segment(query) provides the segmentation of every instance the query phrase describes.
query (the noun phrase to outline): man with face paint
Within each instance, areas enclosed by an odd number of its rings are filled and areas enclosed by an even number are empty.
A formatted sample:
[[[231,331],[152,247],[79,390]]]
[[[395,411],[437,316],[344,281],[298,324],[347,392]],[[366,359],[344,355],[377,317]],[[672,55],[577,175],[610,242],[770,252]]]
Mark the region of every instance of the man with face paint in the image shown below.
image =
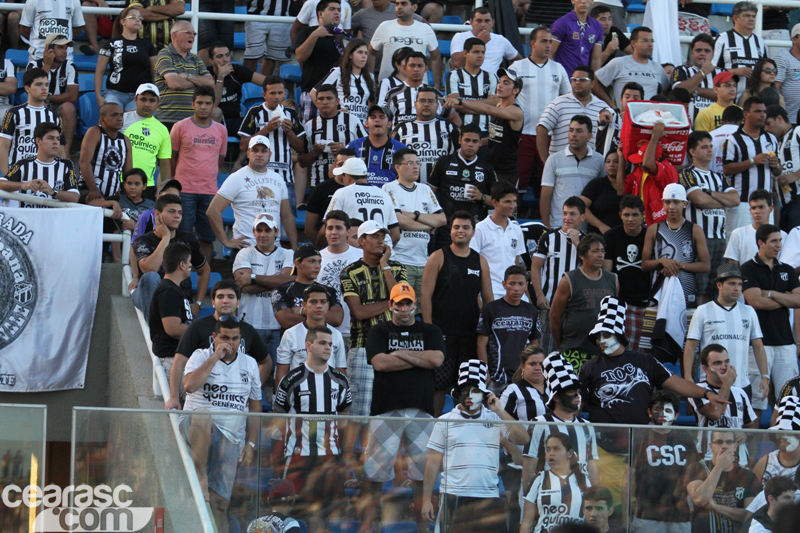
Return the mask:
[[[368,442],[365,455],[364,472],[369,483],[367,489],[374,501],[367,508],[369,513],[361,520],[370,524],[376,517],[371,513],[380,508],[379,500],[383,483],[394,478],[394,466],[402,442],[405,451],[408,476],[412,482],[413,496],[418,503],[421,496],[423,476],[427,459],[427,444],[432,427],[427,419],[433,418],[434,406],[434,369],[440,366],[444,359],[445,343],[439,326],[415,321],[416,295],[412,286],[405,281],[392,286],[388,304],[391,320],[377,324],[370,328],[366,341],[366,360],[375,370],[370,415],[394,418],[398,421],[370,420]],[[423,525],[420,516],[416,519]]]
[[[668,391],[660,390],[651,396],[648,411],[653,429],[636,434],[636,453],[633,459],[634,479],[633,493],[636,499],[633,511],[633,530],[642,533],[679,531],[690,532],[690,514],[682,484],[687,466],[699,460],[692,433],[682,431],[674,431],[668,428],[674,424],[679,408],[679,399]]]
[[[460,364],[457,385],[451,393],[458,403],[454,409],[438,418],[446,422],[435,424],[428,444],[429,456],[424,475],[422,510],[422,518],[431,521],[437,519],[436,531],[468,531],[478,533],[502,533],[507,531],[505,520],[505,506],[499,495],[497,485],[501,440],[506,439],[523,446],[529,442],[529,437],[523,426],[500,424],[496,422],[515,420],[502,407],[500,401],[486,386],[488,367],[483,361],[471,359]],[[442,471],[438,517],[431,500],[436,477]],[[468,420],[481,420],[482,424],[465,422]]]

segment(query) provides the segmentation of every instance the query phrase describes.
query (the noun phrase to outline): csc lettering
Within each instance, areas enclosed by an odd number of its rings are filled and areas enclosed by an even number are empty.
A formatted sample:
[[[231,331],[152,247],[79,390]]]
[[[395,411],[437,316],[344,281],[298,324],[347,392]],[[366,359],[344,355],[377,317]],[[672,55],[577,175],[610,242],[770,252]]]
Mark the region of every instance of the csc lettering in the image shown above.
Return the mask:
[[[687,464],[686,457],[686,448],[682,445],[671,446],[669,445],[658,446],[652,445],[647,448],[647,458],[650,466],[671,466],[676,465],[683,466]]]

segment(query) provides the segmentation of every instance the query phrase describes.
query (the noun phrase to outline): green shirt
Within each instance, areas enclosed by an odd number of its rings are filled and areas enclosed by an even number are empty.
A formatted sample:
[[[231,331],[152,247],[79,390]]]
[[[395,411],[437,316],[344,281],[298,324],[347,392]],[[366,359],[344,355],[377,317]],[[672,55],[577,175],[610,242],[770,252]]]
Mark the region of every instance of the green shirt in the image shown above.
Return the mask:
[[[159,120],[165,123],[175,123],[193,115],[192,100],[195,87],[193,86],[184,90],[171,90],[167,85],[164,77],[168,74],[184,74],[188,76],[197,77],[210,74],[205,65],[197,55],[189,52],[185,58],[177,52],[174,46],[170,44],[159,52],[155,68],[155,83],[160,92],[160,100],[157,113]]]
[[[170,159],[172,154],[172,147],[169,133],[166,127],[154,117],[150,117],[131,124],[125,131],[125,135],[131,140],[132,152],[132,167],[142,169],[148,176],[148,186],[155,186],[154,176],[157,165],[157,159]]]

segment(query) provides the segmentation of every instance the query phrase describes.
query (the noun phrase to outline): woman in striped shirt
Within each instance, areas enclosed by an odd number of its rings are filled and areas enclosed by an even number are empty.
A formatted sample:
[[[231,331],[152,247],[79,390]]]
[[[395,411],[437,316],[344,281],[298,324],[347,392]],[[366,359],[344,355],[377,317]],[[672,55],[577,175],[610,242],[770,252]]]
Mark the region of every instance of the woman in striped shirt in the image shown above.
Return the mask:
[[[358,119],[362,124],[366,123],[368,106],[376,100],[375,83],[366,65],[369,56],[367,42],[361,39],[355,39],[348,44],[341,58],[341,66],[334,67],[328,74],[316,87],[326,84],[335,84],[342,109],[346,110]]]

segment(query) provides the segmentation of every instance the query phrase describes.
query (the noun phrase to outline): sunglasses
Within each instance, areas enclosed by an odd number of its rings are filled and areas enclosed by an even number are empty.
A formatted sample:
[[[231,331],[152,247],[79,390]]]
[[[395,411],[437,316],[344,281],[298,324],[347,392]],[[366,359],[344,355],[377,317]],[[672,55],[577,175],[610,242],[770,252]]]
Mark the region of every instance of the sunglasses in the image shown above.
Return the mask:
[[[240,320],[238,317],[231,315],[224,315],[220,317],[218,321],[224,323],[228,322],[232,322],[236,324],[240,324]]]

